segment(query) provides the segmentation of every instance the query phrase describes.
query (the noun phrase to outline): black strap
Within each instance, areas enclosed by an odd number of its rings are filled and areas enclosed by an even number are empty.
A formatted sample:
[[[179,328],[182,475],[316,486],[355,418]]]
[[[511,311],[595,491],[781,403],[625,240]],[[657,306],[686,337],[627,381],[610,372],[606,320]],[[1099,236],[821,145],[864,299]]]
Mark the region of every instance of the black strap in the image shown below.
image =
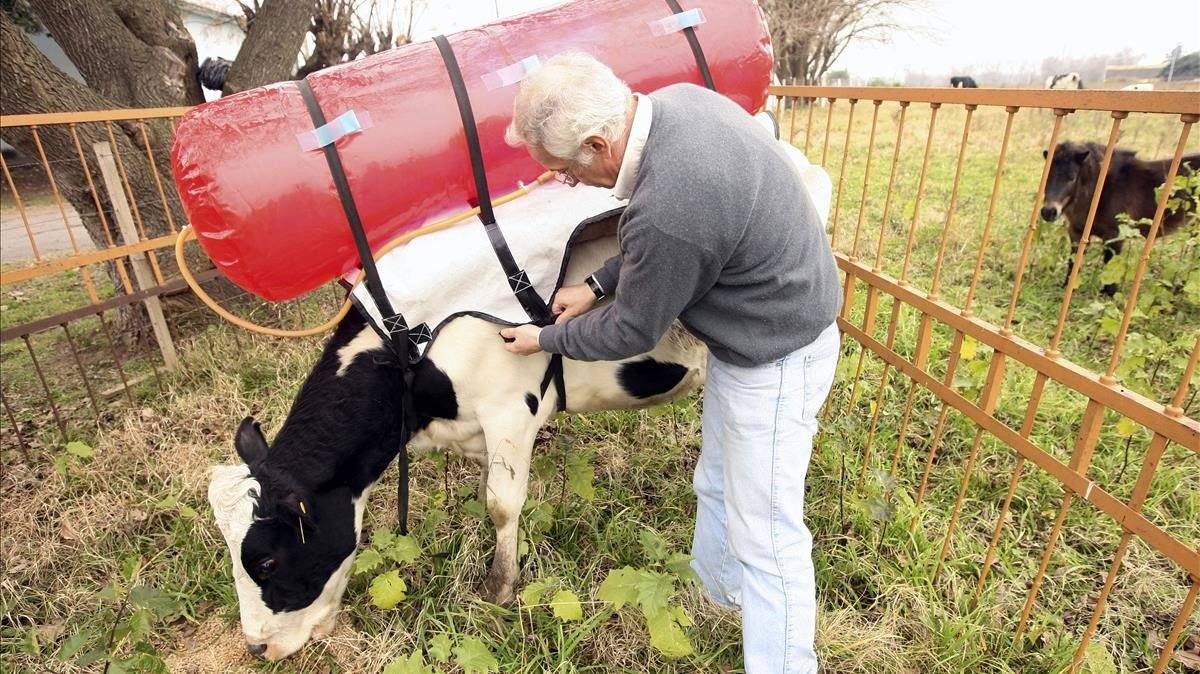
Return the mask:
[[[706,87],[711,90],[716,91],[715,85],[704,54],[701,46],[693,27],[686,27],[683,31],[693,53],[699,69],[701,77]],[[675,14],[683,13],[683,11],[677,0],[665,0]]]
[[[518,266],[496,221],[486,177],[485,166],[476,123],[466,86],[453,50],[445,36],[440,35],[433,38],[443,58],[455,95],[469,152],[479,210],[479,217],[485,227],[489,240],[506,275],[510,286],[522,307],[533,322],[538,325],[549,325],[553,319],[545,302],[537,293],[524,270]]]
[[[389,344],[396,356],[406,363],[411,359],[411,353],[408,341],[408,327],[402,315],[394,311],[385,292],[353,197],[335,143],[329,143],[322,148],[343,209],[366,277],[365,284],[380,314],[389,337]],[[315,128],[326,125],[326,118],[307,81],[302,79],[296,82]]]
[[[566,393],[563,368],[563,358],[561,354],[551,354],[551,358],[549,362],[545,373],[540,385],[540,392],[543,399],[552,381],[555,386],[557,397],[557,409],[560,411],[566,411]]]
[[[415,427],[411,422],[413,411],[411,396],[412,373],[411,364],[415,350],[409,340],[409,330],[402,315],[394,311],[385,292],[335,144],[331,142],[322,148],[354,241],[366,278],[366,286],[382,318],[388,337],[388,345],[404,369],[405,389],[401,402],[402,428],[402,442],[399,451],[398,511],[399,529],[402,535],[407,535],[408,505],[409,495],[407,442],[410,430]],[[297,85],[315,127],[319,128],[328,122],[306,79],[297,80]]]

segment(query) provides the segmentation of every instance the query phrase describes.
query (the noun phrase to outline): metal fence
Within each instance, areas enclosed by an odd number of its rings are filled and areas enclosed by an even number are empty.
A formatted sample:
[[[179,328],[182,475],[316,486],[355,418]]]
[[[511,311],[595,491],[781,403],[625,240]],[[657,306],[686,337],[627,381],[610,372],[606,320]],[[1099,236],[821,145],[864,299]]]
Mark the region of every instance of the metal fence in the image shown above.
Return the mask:
[[[1152,224],[1122,280],[1122,294],[1110,300],[1086,288],[1099,263],[1084,264],[1101,190],[1096,190],[1066,285],[1039,283],[1046,272],[1032,263],[1049,244],[1038,215],[1058,141],[1107,135],[1097,185],[1103,185],[1115,148],[1131,144],[1149,153],[1174,150],[1167,181],[1174,181],[1200,108],[1195,92],[1152,92],[773,87],[785,133],[836,178],[829,234],[844,281],[845,303],[838,323],[858,350],[826,414],[867,420],[865,438],[851,449],[860,453],[859,489],[876,469],[892,479],[912,479],[914,508],[921,513],[933,479],[958,477],[957,498],[944,526],[933,579],[948,573],[973,576],[975,601],[995,582],[1016,583],[1025,596],[1023,611],[1011,622],[1016,645],[1027,629],[1071,507],[1091,507],[1120,527],[1119,542],[1098,554],[1111,556],[1068,671],[1078,669],[1097,630],[1131,542],[1139,539],[1177,567],[1190,586],[1152,670],[1165,671],[1195,606],[1200,580],[1200,522],[1158,520],[1142,509],[1155,479],[1166,471],[1196,471],[1200,454],[1200,422],[1184,413],[1194,409],[1200,328],[1194,312],[1184,314],[1170,360],[1174,383],[1155,382],[1132,389],[1120,380],[1149,366],[1144,359],[1125,369],[1131,336],[1145,320],[1138,298],[1155,282],[1146,271],[1163,245],[1161,227],[1171,190],[1161,190]],[[1027,581],[989,578],[1019,485],[1038,469],[1062,487],[1035,576]],[[983,557],[947,571],[964,516],[981,517],[963,506],[990,502],[972,482],[985,436],[1012,458],[1010,477]],[[1120,438],[1145,428],[1140,470],[1132,485],[1090,471],[1104,426],[1121,424]],[[1070,448],[1042,445],[1032,435],[1048,385],[1081,400]],[[1097,322],[1088,310],[1098,303],[1109,321],[1101,343],[1065,339]],[[966,427],[971,447],[935,473],[939,451]],[[1170,258],[1195,258],[1198,251],[1188,243],[1174,240]],[[919,415],[935,411],[932,433],[913,432]],[[897,425],[894,448],[877,447],[883,427]],[[915,474],[905,476],[900,466],[917,456]],[[1011,169],[1017,145],[1026,174]],[[1054,292],[1056,303],[1028,298]],[[947,423],[952,411],[968,423]],[[919,116],[923,134],[910,128]],[[910,529],[923,526],[918,514]]]
[[[110,420],[121,403],[132,405],[162,389],[161,371],[179,366],[174,341],[214,322],[209,311],[190,299],[187,286],[178,273],[172,249],[185,218],[169,170],[169,152],[176,120],[187,107],[5,116],[0,121],[2,136],[19,150],[16,156],[0,157],[0,231],[4,261],[0,267],[0,400],[5,411],[2,449],[17,451],[29,462],[32,450],[60,445]],[[278,320],[281,311],[260,304],[244,305],[251,296],[225,288],[221,299]],[[200,283],[218,282],[217,272],[211,269],[195,274]]]

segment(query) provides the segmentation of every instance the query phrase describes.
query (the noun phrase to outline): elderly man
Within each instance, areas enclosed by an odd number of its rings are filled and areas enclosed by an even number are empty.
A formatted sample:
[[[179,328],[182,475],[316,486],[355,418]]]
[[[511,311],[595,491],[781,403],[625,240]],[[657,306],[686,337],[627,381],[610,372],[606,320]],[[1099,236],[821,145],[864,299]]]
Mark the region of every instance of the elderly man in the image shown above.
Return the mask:
[[[617,360],[646,352],[677,318],[710,349],[702,421],[702,448],[694,478],[698,504],[692,563],[712,601],[742,610],[746,672],[816,673],[814,642],[816,605],[810,534],[803,520],[804,483],[819,411],[829,392],[840,348],[835,318],[842,299],[835,264],[817,214],[783,147],[747,113],[720,94],[689,84],[671,85],[649,95],[635,94],[604,65],[583,53],[553,57],[521,83],[507,137],[510,144],[526,146],[532,157],[567,183],[613,188],[616,197],[629,200],[618,229],[619,253],[581,285],[561,288],[553,300],[556,324],[543,328],[527,325],[501,331],[513,353],[530,354],[542,350],[582,360]],[[613,302],[588,313],[596,301],[611,294]]]

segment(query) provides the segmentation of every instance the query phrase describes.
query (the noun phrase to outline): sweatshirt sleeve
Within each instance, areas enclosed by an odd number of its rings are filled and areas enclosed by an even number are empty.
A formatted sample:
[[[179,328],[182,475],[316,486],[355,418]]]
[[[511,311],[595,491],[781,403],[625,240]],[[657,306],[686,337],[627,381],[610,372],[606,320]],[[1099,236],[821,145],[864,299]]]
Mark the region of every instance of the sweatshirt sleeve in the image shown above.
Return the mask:
[[[721,269],[707,252],[692,243],[664,233],[652,225],[627,221],[622,242],[623,254],[620,261],[620,271],[614,299],[610,304],[560,324],[546,326],[540,333],[539,344],[543,350],[583,361],[619,360],[650,351],[680,314],[714,285]]]
[[[608,259],[602,267],[592,275],[600,285],[606,295],[611,296],[615,294],[619,279],[621,264],[621,257],[617,255]]]

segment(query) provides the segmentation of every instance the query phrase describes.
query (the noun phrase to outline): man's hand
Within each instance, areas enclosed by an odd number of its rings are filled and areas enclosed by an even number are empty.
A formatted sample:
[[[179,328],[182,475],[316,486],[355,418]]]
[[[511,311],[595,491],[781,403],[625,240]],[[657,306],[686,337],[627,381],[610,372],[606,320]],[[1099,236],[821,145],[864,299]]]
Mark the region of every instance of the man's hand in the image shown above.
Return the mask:
[[[521,355],[530,355],[540,352],[539,337],[542,328],[529,324],[502,329],[499,334],[505,341],[505,347],[509,352]]]
[[[593,307],[597,301],[596,296],[590,287],[585,283],[560,288],[555,294],[551,311],[556,315],[555,323],[561,323],[569,319],[584,313]]]

